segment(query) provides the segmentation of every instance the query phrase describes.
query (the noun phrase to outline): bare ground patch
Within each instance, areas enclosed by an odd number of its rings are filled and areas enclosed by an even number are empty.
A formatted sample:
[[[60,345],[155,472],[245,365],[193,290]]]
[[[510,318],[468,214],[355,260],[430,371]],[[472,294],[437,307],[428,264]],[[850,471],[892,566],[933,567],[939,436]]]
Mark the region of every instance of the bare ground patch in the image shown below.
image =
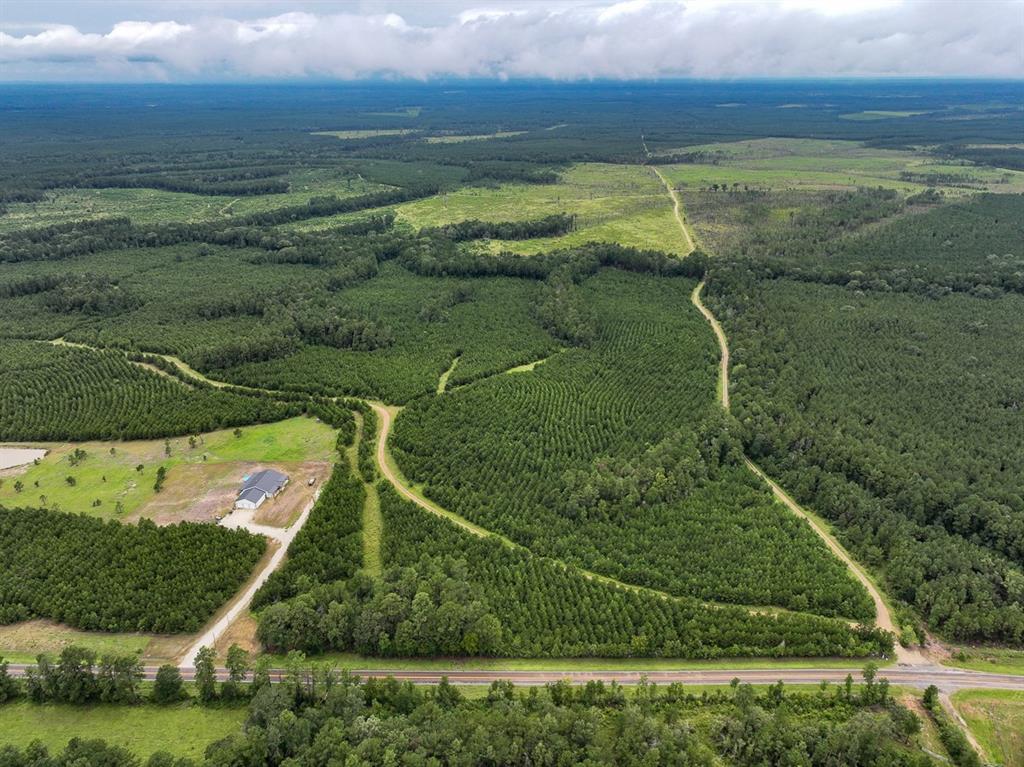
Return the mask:
[[[0,656],[17,661],[31,661],[40,653],[57,655],[66,647],[72,645],[84,646],[99,653],[138,654],[145,661],[169,660],[178,656],[188,644],[192,635],[164,635],[145,633],[112,633],[83,631],[46,619],[34,619],[0,627]]]
[[[138,511],[130,516],[126,521],[136,521],[141,518],[152,519],[157,525],[166,525],[184,521],[213,522],[217,516],[227,515],[231,510],[244,477],[266,468],[273,468],[286,474],[292,479],[279,496],[264,503],[253,520],[261,524],[284,527],[291,523],[301,512],[317,488],[326,478],[330,470],[330,462],[229,462],[178,464],[169,469],[163,491],[154,496]],[[310,478],[316,479],[314,486],[307,485]]]

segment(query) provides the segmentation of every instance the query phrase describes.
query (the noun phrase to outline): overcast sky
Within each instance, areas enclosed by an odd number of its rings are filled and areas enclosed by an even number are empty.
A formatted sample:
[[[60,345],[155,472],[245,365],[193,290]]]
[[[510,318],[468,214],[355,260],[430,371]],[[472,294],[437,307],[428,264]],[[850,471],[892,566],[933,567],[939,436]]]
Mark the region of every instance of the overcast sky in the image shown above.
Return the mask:
[[[1024,0],[780,0],[776,2],[725,0],[628,0],[624,2],[556,0],[435,1],[431,2],[238,0],[93,2],[89,0],[0,0],[0,80],[145,81],[235,81],[281,79],[439,78],[450,77],[587,79],[591,78],[726,77],[929,76],[1024,78]]]

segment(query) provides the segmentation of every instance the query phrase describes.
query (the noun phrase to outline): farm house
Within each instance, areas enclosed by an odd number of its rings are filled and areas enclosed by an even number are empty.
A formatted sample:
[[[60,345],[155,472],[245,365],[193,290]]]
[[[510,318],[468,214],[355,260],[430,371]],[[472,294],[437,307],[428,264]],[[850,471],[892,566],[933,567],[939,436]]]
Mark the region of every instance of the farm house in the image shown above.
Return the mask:
[[[258,509],[267,498],[271,498],[279,494],[289,481],[288,476],[271,469],[267,469],[244,478],[242,487],[233,506],[237,509]]]

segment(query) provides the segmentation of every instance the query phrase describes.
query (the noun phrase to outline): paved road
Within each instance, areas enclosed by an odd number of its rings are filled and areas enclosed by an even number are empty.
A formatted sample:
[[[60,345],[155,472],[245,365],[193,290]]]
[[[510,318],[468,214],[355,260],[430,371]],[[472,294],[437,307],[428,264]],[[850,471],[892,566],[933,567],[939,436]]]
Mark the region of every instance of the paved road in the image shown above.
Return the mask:
[[[445,676],[453,683],[465,685],[488,685],[495,680],[508,680],[520,686],[537,686],[565,679],[578,685],[595,680],[635,685],[643,678],[658,684],[680,683],[686,685],[727,685],[735,678],[754,684],[770,684],[781,680],[787,684],[816,684],[824,680],[841,684],[849,673],[859,682],[861,669],[852,667],[848,669],[785,669],[781,668],[659,671],[483,671],[460,669],[446,669],[427,671],[372,670],[349,668],[349,672],[364,678],[392,676],[396,679],[426,685],[438,683]],[[882,669],[879,673],[893,684],[922,689],[934,683],[944,693],[966,688],[1024,690],[1024,676],[1019,676],[962,670],[938,666],[912,667],[896,667]],[[29,666],[25,664],[10,664],[9,671],[14,676],[23,676]],[[144,671],[145,680],[151,681],[155,678],[157,666],[145,666]],[[193,675],[193,668],[182,668],[183,677],[189,681]],[[271,678],[279,679],[285,675],[285,670],[273,670]],[[218,669],[218,678],[226,678],[226,670]]]

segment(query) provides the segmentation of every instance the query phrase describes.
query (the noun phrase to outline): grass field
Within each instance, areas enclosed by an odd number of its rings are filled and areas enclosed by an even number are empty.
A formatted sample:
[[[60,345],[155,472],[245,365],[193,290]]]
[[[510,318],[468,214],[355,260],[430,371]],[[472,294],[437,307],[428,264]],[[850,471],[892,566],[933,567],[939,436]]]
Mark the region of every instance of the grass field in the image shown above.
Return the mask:
[[[424,139],[425,142],[431,144],[450,144],[491,139],[504,138],[525,134],[527,131],[501,131],[489,134],[456,135],[432,136]]]
[[[441,226],[471,219],[490,221],[521,221],[564,213],[577,215],[577,230],[562,237],[515,241],[490,241],[481,246],[495,252],[505,250],[526,254],[593,241],[616,242],[637,247],[684,252],[676,237],[666,237],[664,233],[676,227],[671,202],[657,178],[650,169],[635,165],[582,163],[565,170],[557,184],[505,184],[495,187],[464,187],[452,192],[399,205],[394,208],[399,223],[418,228]],[[313,230],[352,222],[366,217],[366,212],[314,219],[286,225],[282,229]]]
[[[966,722],[986,753],[989,762],[1007,767],[1017,767],[1024,764],[1024,692],[1004,690],[963,690],[952,694],[951,700]]]
[[[237,197],[222,195],[203,195],[146,188],[127,189],[115,188],[98,188],[60,189],[49,192],[45,202],[9,204],[7,213],[0,215],[0,233],[24,227],[39,227],[79,220],[128,215],[135,223],[159,223],[169,221],[200,221],[228,218],[307,202],[311,196],[334,195],[342,197],[359,195],[385,188],[335,169],[305,169],[292,172],[286,177],[291,187],[287,193]]]
[[[178,757],[200,758],[209,744],[241,729],[247,713],[245,707],[223,708],[203,708],[186,704],[171,707],[100,705],[91,706],[45,705],[20,702],[0,705],[0,745],[26,746],[37,739],[42,742],[54,753],[62,749],[71,738],[103,738],[110,744],[125,747],[143,759],[157,751],[166,751]]]
[[[120,654],[138,653],[146,655],[155,650],[158,654],[170,657],[177,649],[178,639],[138,633],[112,633],[80,631],[48,620],[35,619],[14,624],[0,626],[0,656],[11,662],[33,662],[40,653],[56,655],[67,646],[74,645],[85,647],[100,653],[112,652]]]
[[[902,172],[959,176],[959,183],[1000,192],[1024,191],[1024,173],[987,167],[941,163],[932,156],[916,152],[869,148],[858,142],[831,140],[770,138],[744,141],[715,143],[670,149],[660,148],[654,152],[655,158],[678,152],[705,152],[718,157],[717,164],[677,164],[664,166],[663,170],[672,183],[680,186],[702,188],[713,184],[746,185],[758,188],[785,189],[793,188],[820,189],[841,187],[878,186],[897,189],[905,193],[917,192],[925,187],[921,184],[900,179]],[[947,195],[956,196],[968,192],[960,186],[940,186]]]
[[[333,460],[334,433],[329,427],[312,419],[300,417],[272,424],[245,427],[237,437],[231,429],[200,435],[193,448],[188,437],[165,440],[52,444],[49,455],[17,477],[6,477],[0,487],[0,506],[42,505],[68,512],[80,512],[104,518],[121,518],[133,514],[157,496],[153,488],[157,468],[162,465],[169,470],[163,494],[172,495],[179,491],[194,494],[203,490],[194,483],[205,478],[214,483],[221,477],[223,465],[234,463],[329,462]],[[75,449],[85,450],[86,457],[72,466]],[[24,488],[19,494],[14,487],[15,478],[23,482]],[[188,487],[176,487],[176,473]],[[175,467],[189,465],[190,469],[176,472]],[[74,485],[67,482],[68,476],[74,479]]]
[[[559,213],[576,214],[578,230],[562,237],[509,242],[491,241],[488,246],[493,250],[508,250],[526,254],[598,240],[645,248],[672,249],[677,238],[664,236],[675,226],[671,202],[657,178],[649,169],[638,166],[588,163],[573,166],[564,173],[558,183],[547,185],[506,184],[496,188],[464,188],[449,194],[408,203],[397,207],[399,219],[417,228],[439,226],[468,219],[495,221],[527,220]]]
[[[312,135],[334,137],[342,140],[405,135],[415,132],[413,129],[367,129],[365,130],[325,131],[314,132]]]
[[[968,647],[954,652],[953,656],[944,660],[942,664],[955,667],[996,673],[1024,675],[1024,650],[994,647],[980,647],[972,648]]]

